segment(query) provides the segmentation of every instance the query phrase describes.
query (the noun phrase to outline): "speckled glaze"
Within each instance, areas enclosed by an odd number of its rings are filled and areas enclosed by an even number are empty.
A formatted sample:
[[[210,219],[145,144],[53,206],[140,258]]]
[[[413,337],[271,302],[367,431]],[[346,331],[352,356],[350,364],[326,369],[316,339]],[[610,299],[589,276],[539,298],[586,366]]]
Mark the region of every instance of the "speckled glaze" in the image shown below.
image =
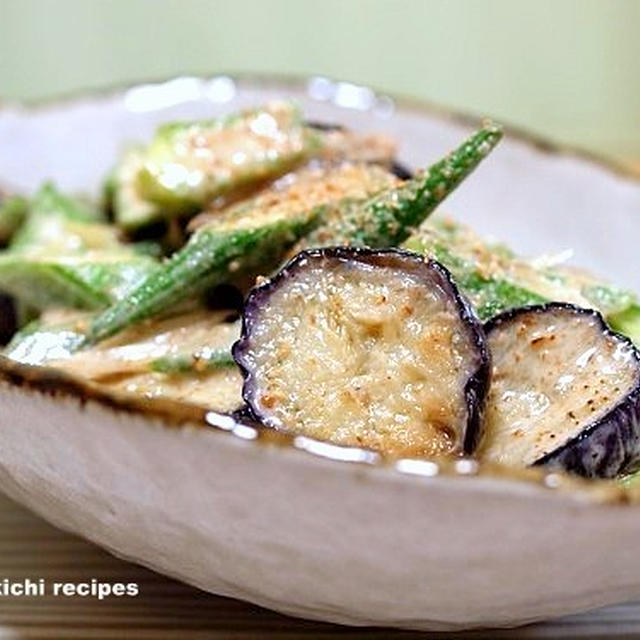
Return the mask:
[[[639,490],[626,490],[609,481],[588,482],[536,468],[520,472],[479,465],[469,460],[447,461],[389,460],[369,451],[334,446],[265,429],[187,405],[158,400],[146,402],[111,396],[52,370],[38,369],[0,360],[0,485],[4,491],[62,528],[79,533],[115,553],[211,591],[255,602],[294,615],[358,625],[370,624],[435,629],[514,625],[639,596],[640,558],[635,549],[640,533]],[[31,108],[7,104],[0,109],[0,186],[29,192],[44,178],[55,178],[64,189],[96,189],[125,139],[148,139],[157,123],[172,119],[211,116],[286,95],[299,99],[309,118],[392,134],[400,140],[400,160],[412,169],[438,158],[478,122],[394,99],[363,87],[317,78],[301,81],[223,77],[185,78]],[[575,260],[624,285],[640,290],[640,273],[628,269],[636,255],[640,185],[628,172],[613,171],[586,157],[507,132],[505,142],[447,203],[447,211],[527,253],[575,248]]]

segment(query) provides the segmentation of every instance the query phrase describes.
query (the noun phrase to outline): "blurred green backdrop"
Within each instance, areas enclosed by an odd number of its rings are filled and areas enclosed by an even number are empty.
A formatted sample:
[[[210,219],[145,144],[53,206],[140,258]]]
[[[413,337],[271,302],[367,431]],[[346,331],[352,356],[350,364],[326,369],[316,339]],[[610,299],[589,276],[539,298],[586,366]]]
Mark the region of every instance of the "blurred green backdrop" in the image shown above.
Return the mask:
[[[269,71],[327,75],[364,83],[503,119],[555,138],[640,164],[640,0],[117,0],[0,0],[0,97],[4,99],[36,99],[85,88],[163,77],[180,73],[210,74],[222,71]]]

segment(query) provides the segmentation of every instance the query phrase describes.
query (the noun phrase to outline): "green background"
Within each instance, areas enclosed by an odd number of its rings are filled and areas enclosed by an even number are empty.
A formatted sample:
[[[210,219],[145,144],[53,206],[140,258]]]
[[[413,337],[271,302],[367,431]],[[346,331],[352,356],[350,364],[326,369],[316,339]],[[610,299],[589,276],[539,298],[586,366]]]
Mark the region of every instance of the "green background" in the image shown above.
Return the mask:
[[[268,71],[326,75],[361,82],[506,120],[552,137],[640,164],[640,0],[321,0],[0,0],[0,97],[4,99],[36,99],[82,89],[184,73],[211,74],[223,71]]]

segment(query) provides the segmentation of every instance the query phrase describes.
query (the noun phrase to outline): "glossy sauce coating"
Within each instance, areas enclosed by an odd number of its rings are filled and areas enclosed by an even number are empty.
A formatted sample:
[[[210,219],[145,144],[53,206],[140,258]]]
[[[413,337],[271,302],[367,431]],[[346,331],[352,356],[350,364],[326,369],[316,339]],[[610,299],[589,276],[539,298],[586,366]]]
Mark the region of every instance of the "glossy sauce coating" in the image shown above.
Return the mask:
[[[432,456],[459,451],[468,416],[463,387],[477,366],[477,354],[451,294],[442,288],[438,279],[426,283],[424,275],[389,266],[382,267],[336,259],[305,265],[272,293],[251,336],[252,348],[242,356],[254,377],[252,381],[260,390],[255,402],[269,425],[340,444],[362,446],[393,455]]]
[[[524,313],[490,331],[488,338],[493,357],[494,371],[486,412],[485,436],[478,452],[482,459],[515,466],[529,465],[564,445],[606,414],[637,385],[639,375],[631,345],[612,334],[603,333],[601,323],[595,315],[578,314],[570,309],[556,309],[551,314]]]

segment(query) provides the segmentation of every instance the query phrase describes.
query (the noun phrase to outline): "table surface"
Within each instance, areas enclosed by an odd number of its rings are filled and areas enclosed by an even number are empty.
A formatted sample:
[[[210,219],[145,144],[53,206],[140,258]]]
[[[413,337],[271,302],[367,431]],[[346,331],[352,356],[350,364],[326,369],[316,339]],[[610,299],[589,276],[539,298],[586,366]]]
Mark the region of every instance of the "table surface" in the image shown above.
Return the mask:
[[[21,581],[27,578],[43,578],[48,581],[81,582],[94,578],[102,582],[137,582],[140,589],[139,597],[97,599],[89,597],[5,597],[0,600],[0,640],[29,638],[104,639],[126,638],[145,640],[191,640],[203,638],[245,640],[259,638],[266,640],[305,638],[312,640],[342,638],[351,640],[364,638],[398,640],[410,638],[464,640],[523,638],[640,638],[640,603],[630,603],[515,630],[469,632],[458,634],[429,634],[415,632],[352,628],[294,619],[241,602],[208,594],[112,556],[94,545],[57,529],[0,494],[0,580]]]

